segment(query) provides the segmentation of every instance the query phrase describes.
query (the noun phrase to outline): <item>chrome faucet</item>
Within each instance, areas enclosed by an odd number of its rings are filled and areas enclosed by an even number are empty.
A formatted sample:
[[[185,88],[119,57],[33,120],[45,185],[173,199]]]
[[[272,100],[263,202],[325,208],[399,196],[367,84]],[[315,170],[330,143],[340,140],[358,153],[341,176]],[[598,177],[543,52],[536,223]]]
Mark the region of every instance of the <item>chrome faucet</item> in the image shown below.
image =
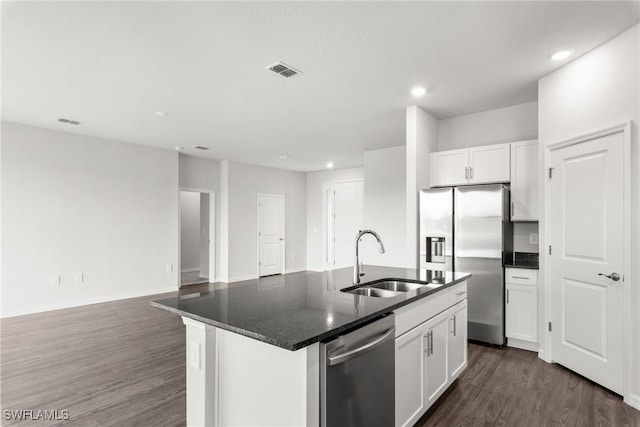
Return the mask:
[[[378,242],[379,248],[379,252],[384,255],[385,251],[384,246],[379,235],[375,231],[371,230],[360,230],[357,235],[355,239],[355,256],[353,274],[353,284],[360,284],[360,277],[364,275],[364,273],[360,265],[359,254],[359,242],[362,237],[366,234],[370,234],[374,236]]]

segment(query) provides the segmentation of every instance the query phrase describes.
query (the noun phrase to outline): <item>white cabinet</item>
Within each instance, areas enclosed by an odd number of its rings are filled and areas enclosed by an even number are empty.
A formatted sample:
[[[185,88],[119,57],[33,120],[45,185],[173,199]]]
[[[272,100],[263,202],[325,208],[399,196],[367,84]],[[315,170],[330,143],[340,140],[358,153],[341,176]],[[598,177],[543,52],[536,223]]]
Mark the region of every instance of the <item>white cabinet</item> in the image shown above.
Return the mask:
[[[426,405],[429,406],[446,390],[448,383],[447,355],[448,345],[448,324],[449,312],[445,311],[425,323],[424,327],[426,328],[425,339],[426,348],[425,355],[426,357],[425,368]]]
[[[510,144],[497,144],[492,145],[430,153],[430,187],[489,183],[510,182]]]
[[[453,150],[431,153],[430,156],[430,183],[431,187],[440,186],[450,186],[468,183],[468,149],[462,149],[458,150]]]
[[[467,314],[466,281],[449,288],[449,293],[439,293],[433,296],[428,305],[417,303],[404,307],[396,312],[396,328],[400,325],[405,332],[395,338],[396,351],[396,426],[412,426],[444,392],[467,366]],[[447,305],[436,314],[427,308],[443,303],[445,296],[451,305]],[[412,328],[406,331],[407,322],[412,322]],[[420,313],[424,313],[422,317],[415,317]]]
[[[469,148],[469,183],[474,184],[508,182],[510,181],[510,148],[509,144],[498,144],[492,145]]]
[[[506,292],[505,299],[506,303],[505,318],[505,325],[507,340],[507,345],[514,347],[537,351],[538,347],[537,322],[537,310],[538,312],[537,299],[538,290],[537,283],[537,270],[506,268]]]
[[[538,210],[538,145],[537,140],[516,142],[511,144],[511,221],[537,221],[539,217]]]
[[[464,300],[457,304],[449,310],[449,327],[448,360],[448,373],[450,382],[455,378],[467,367],[467,300]]]
[[[425,411],[425,392],[424,387],[426,346],[424,342],[425,338],[425,327],[418,327],[396,339],[396,376],[395,380],[396,400],[396,426],[413,425]]]

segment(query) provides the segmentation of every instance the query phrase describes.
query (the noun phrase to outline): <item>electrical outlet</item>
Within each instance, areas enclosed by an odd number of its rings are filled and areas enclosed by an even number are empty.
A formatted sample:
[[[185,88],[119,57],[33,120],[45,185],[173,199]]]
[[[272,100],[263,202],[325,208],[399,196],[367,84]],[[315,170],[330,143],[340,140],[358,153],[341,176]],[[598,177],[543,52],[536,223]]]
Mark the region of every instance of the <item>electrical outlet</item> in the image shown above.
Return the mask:
[[[171,264],[166,264],[166,268],[165,269],[167,273],[171,273],[173,270],[173,265]]]
[[[530,233],[529,236],[529,244],[536,245],[534,244],[538,244],[538,233]]]
[[[61,276],[59,275],[52,275],[50,279],[50,283],[53,285],[60,285],[61,283]]]
[[[76,283],[83,283],[84,281],[83,273],[76,273],[74,277],[75,284]]]

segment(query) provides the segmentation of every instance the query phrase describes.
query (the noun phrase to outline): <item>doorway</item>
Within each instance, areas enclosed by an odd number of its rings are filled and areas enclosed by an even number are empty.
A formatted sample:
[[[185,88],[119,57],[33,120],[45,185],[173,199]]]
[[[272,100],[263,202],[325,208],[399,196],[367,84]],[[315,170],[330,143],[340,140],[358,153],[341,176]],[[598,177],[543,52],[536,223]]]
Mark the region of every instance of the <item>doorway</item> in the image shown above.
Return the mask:
[[[258,194],[258,207],[257,211],[258,223],[258,277],[280,274],[284,274],[285,270],[285,195],[262,194]]]
[[[331,270],[345,267],[353,266],[354,250],[354,238],[363,227],[363,215],[364,181],[359,181],[338,182],[327,184],[324,189],[325,195],[325,270]]]
[[[215,193],[213,192],[185,189],[181,189],[179,194],[180,218],[180,252],[179,256],[180,286],[190,285],[213,282],[215,281]]]

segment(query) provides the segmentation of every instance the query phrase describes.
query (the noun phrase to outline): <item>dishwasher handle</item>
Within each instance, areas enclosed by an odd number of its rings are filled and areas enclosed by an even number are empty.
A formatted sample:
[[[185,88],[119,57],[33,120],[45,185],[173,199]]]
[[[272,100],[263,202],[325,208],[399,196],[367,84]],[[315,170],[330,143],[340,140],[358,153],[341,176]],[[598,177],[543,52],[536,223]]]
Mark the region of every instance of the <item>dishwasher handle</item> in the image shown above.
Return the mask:
[[[355,349],[341,353],[335,354],[327,358],[327,365],[331,367],[355,358],[380,346],[394,336],[395,326],[392,327],[378,337]]]

